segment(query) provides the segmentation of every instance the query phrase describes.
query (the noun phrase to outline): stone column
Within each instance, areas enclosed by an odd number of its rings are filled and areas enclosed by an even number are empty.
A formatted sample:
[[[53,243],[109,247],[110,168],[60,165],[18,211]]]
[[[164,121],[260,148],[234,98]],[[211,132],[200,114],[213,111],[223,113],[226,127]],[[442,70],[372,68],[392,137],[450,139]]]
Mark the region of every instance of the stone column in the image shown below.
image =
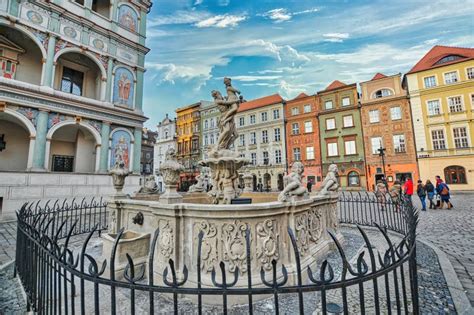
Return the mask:
[[[109,57],[108,62],[107,74],[106,91],[105,101],[110,102],[112,101],[112,94],[113,76],[113,72],[114,62],[113,58]]]
[[[137,77],[136,88],[135,105],[135,109],[141,111],[142,111],[143,93],[144,72],[144,71],[140,69],[137,69],[136,76]]]
[[[40,110],[38,114],[36,122],[37,122],[36,128],[37,130],[36,138],[34,148],[34,152],[32,166],[32,171],[45,171],[45,154],[46,140],[48,120],[48,111]]]
[[[101,144],[99,171],[99,173],[107,173],[108,169],[109,148],[110,128],[110,123],[108,122],[104,122],[102,123],[101,134]]]
[[[48,46],[47,57],[46,61],[43,66],[44,67],[43,72],[43,80],[42,85],[44,85],[53,88],[54,82],[53,75],[55,48],[56,41],[56,37],[51,35],[48,39]]]
[[[136,128],[134,132],[134,138],[133,155],[133,159],[132,172],[135,174],[140,174],[140,170],[141,152],[142,132],[142,128]]]

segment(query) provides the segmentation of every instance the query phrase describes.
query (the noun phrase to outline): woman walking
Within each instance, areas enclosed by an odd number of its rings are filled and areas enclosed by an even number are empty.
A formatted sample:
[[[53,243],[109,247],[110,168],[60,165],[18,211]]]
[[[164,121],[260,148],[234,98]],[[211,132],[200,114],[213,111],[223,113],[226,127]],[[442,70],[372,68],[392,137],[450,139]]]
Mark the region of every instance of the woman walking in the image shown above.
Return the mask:
[[[448,185],[445,183],[443,181],[440,177],[439,179],[439,183],[436,188],[439,195],[440,195],[441,199],[440,209],[444,209],[443,208],[445,202],[447,205],[447,209],[451,209],[452,208],[452,204],[450,202],[450,193]],[[437,180],[438,182],[438,177]]]
[[[433,184],[432,184],[430,180],[427,180],[425,184],[425,188],[429,202],[429,208],[432,209],[436,209],[435,203],[433,202],[435,194],[435,188]]]
[[[382,211],[384,211],[384,204],[386,203],[386,199],[387,187],[383,180],[379,180],[377,181],[376,190],[376,196],[379,203]]]
[[[401,192],[402,190],[400,182],[398,180],[396,181],[395,181],[389,191],[390,196],[395,207],[395,212],[398,212],[401,199]]]
[[[426,189],[421,180],[418,180],[417,189],[417,194],[421,202],[422,206],[422,211],[426,211]]]

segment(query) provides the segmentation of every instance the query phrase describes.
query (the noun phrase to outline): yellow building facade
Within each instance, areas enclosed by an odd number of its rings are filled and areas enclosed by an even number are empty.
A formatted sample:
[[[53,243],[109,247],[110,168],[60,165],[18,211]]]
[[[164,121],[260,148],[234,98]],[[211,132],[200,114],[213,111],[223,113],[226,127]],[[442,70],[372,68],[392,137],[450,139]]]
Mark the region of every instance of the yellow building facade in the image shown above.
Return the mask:
[[[474,190],[474,49],[439,46],[435,46],[406,74],[404,82],[407,86],[410,98],[420,176],[423,181],[429,179],[433,181],[436,175],[441,176],[452,190]]]

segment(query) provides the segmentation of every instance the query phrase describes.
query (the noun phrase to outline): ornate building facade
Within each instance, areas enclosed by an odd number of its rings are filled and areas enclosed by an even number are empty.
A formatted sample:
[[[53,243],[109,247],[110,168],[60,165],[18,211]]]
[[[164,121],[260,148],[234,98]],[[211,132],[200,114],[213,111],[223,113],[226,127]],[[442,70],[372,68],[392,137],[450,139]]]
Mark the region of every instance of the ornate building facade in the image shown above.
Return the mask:
[[[119,158],[134,174],[139,174],[142,131],[143,122],[147,119],[142,112],[144,60],[148,50],[145,46],[146,18],[152,2],[146,0],[130,2],[110,1],[6,1],[0,1],[0,61],[2,65],[0,73],[0,134],[4,134],[6,148],[0,154],[0,198],[3,218],[9,218],[24,200],[105,195],[112,192],[111,179],[106,174]],[[126,191],[131,192],[138,187],[139,176],[131,176],[127,181]]]
[[[364,138],[368,188],[374,191],[377,180],[386,180],[389,185],[396,180],[401,181],[406,178],[411,177],[415,182],[419,179],[410,106],[407,93],[401,86],[401,74],[386,76],[378,72],[370,81],[360,83],[361,89],[361,115]]]
[[[408,89],[413,119],[420,176],[424,180],[429,179],[433,180],[436,175],[443,177],[452,190],[474,190],[474,49],[442,46],[435,46],[404,76],[404,84]]]
[[[239,136],[234,142],[234,146],[241,156],[248,158],[252,162],[241,171],[241,176],[246,171],[252,174],[253,178],[253,190],[259,189],[266,191],[278,191],[283,189],[283,176],[287,170],[286,153],[285,129],[284,118],[284,100],[277,94],[268,96],[242,103],[241,102],[235,121]]]
[[[319,105],[317,96],[313,95],[309,96],[301,92],[295,99],[286,101],[285,112],[287,155],[288,165],[291,166],[296,161],[300,161],[305,165],[304,174],[307,183],[310,180],[314,188],[318,188],[322,182],[321,167],[321,160],[319,134],[319,122],[316,115],[319,111]]]
[[[140,174],[143,176],[148,176],[153,174],[154,160],[154,148],[156,140],[156,132],[152,131],[147,128],[143,128],[142,135],[142,142],[140,166]]]
[[[166,113],[166,117],[157,125],[156,137],[156,141],[154,147],[154,173],[156,177],[158,188],[160,192],[165,192],[165,187],[164,182],[159,170],[160,170],[160,165],[165,161],[166,151],[172,148],[176,150],[176,119],[170,119]]]
[[[322,173],[326,175],[329,165],[334,164],[338,164],[340,184],[345,189],[366,189],[363,136],[358,100],[357,84],[348,85],[336,80],[331,83],[325,90],[318,92],[319,103],[321,107],[318,117],[319,122],[321,145]]]
[[[212,146],[214,146],[217,142],[219,135],[218,120],[219,122],[220,113],[217,106],[214,102],[205,101],[201,101],[200,111],[201,121],[200,131],[201,129],[200,141],[201,159],[205,159],[208,157],[208,153]]]

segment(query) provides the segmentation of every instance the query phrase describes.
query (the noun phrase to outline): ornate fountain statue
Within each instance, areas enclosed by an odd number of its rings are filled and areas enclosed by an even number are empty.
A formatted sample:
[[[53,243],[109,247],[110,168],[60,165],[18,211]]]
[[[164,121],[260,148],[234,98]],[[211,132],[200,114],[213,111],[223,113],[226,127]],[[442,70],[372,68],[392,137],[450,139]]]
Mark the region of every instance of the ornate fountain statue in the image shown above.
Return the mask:
[[[209,193],[214,204],[230,204],[232,199],[237,198],[241,192],[238,186],[238,181],[239,177],[238,170],[243,166],[249,163],[249,160],[239,157],[238,153],[230,149],[238,135],[236,130],[234,118],[238,110],[241,101],[239,97],[240,91],[234,88],[231,83],[231,79],[226,77],[224,81],[226,88],[227,96],[223,97],[219,91],[214,90],[211,94],[221,114],[218,124],[219,130],[219,137],[217,141],[217,145],[210,151],[209,158],[200,162],[201,165],[211,168],[211,176],[213,184],[213,188]]]
[[[130,173],[129,169],[125,169],[125,164],[122,158],[120,157],[121,158],[117,158],[114,166],[110,171],[109,173],[112,177],[113,185],[116,191],[116,192],[113,197],[115,199],[123,198],[127,198],[127,195],[122,192],[123,186],[124,188],[125,179]]]
[[[156,183],[154,175],[148,175],[144,180],[143,186],[140,188],[139,193],[144,194],[154,194],[158,193],[158,186]]]
[[[328,169],[328,172],[326,176],[321,185],[322,188],[318,195],[327,195],[338,190],[339,186],[337,178],[338,168],[336,164],[331,164]]]
[[[161,203],[177,203],[182,202],[182,197],[177,191],[177,186],[179,181],[179,177],[180,173],[184,170],[184,166],[177,161],[175,149],[173,148],[169,148],[164,156],[166,157],[165,162],[161,164],[160,169],[166,189],[164,194],[161,195],[159,199]]]
[[[284,180],[287,182],[285,187],[278,197],[278,200],[283,202],[290,201],[292,196],[301,197],[308,196],[308,192],[307,188],[303,184],[302,179],[304,171],[304,165],[300,162],[295,162],[292,166],[292,170],[290,174],[285,176]]]

